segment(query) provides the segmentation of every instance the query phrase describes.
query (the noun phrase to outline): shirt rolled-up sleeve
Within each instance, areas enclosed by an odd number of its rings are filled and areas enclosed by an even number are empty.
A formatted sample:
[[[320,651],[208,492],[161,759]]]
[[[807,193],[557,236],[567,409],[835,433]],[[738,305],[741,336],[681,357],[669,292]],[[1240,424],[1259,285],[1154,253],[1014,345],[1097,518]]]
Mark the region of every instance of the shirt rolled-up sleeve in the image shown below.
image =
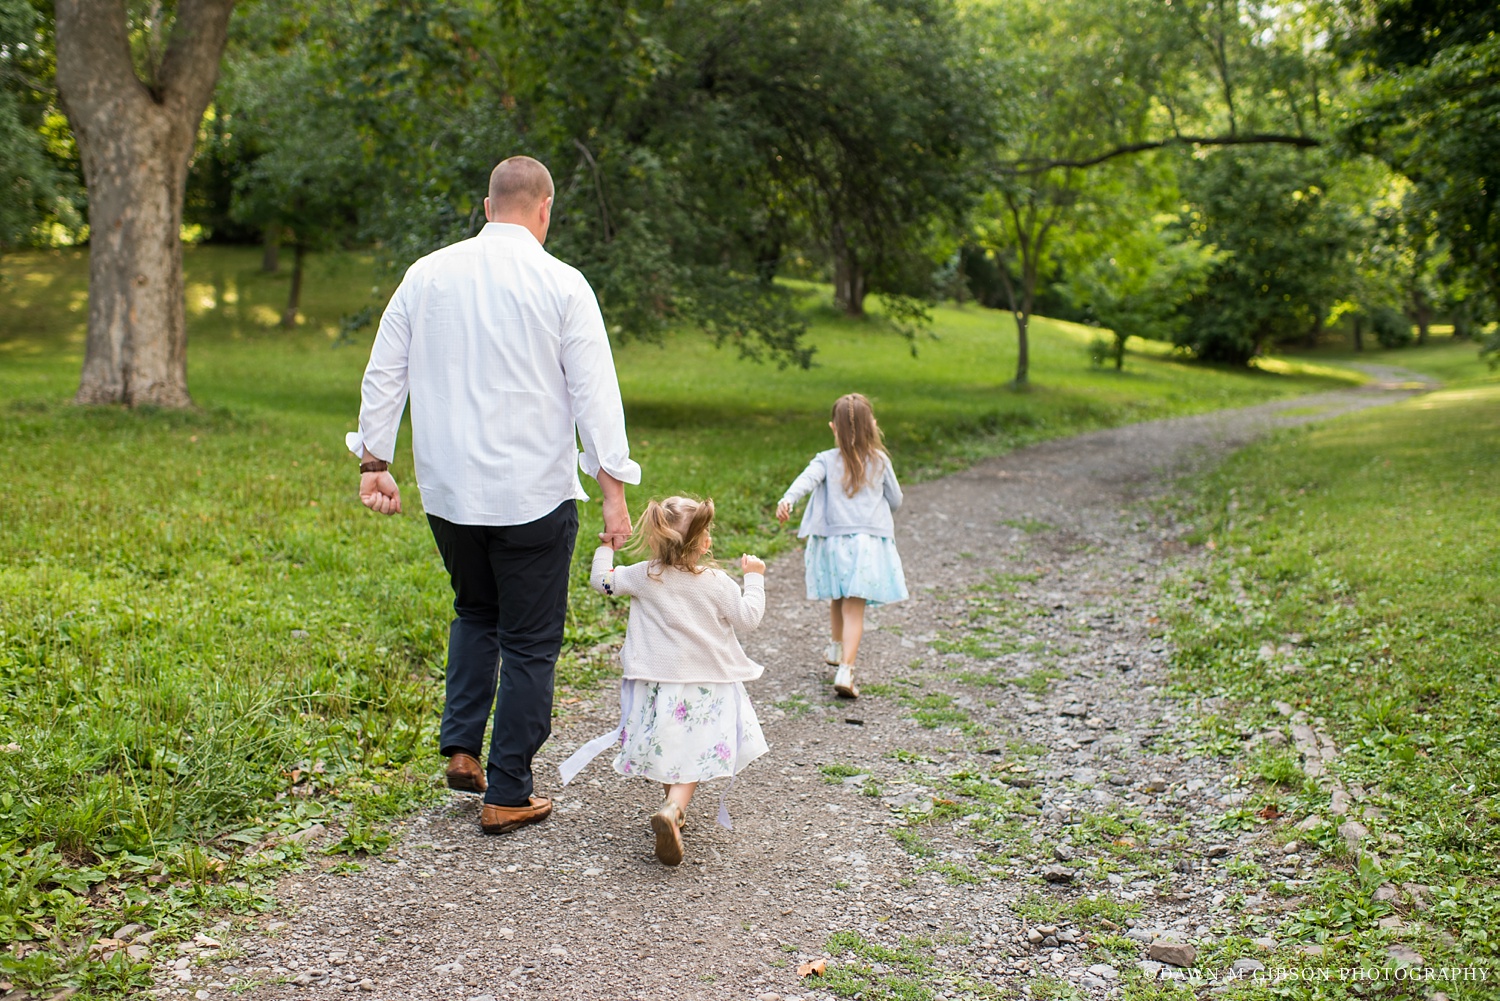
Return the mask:
[[[362,383],[358,431],[346,434],[346,445],[357,457],[367,450],[371,455],[388,462],[394,459],[400,423],[409,391],[409,366],[411,329],[405,303],[410,277],[409,273],[384,310]]]
[[[561,355],[574,421],[582,448],[578,463],[585,474],[596,478],[601,470],[623,483],[638,484],[641,478],[641,467],[630,458],[621,396],[607,333],[597,299],[581,274],[562,322]]]

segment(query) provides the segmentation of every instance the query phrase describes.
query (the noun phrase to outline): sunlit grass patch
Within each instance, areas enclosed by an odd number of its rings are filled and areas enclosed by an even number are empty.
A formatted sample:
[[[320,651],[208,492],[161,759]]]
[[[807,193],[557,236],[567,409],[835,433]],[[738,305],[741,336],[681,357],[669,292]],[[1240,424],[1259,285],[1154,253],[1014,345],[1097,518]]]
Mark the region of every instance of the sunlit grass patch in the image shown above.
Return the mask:
[[[1247,449],[1201,486],[1201,513],[1220,543],[1216,559],[1197,576],[1201,588],[1173,624],[1179,690],[1225,698],[1224,715],[1245,728],[1280,720],[1273,701],[1307,713],[1340,749],[1331,767],[1347,788],[1359,787],[1374,810],[1359,816],[1371,839],[1353,854],[1332,820],[1306,830],[1280,832],[1318,854],[1325,866],[1283,934],[1320,943],[1341,962],[1386,962],[1385,949],[1393,937],[1416,947],[1430,965],[1480,965],[1493,978],[1500,974],[1500,861],[1500,723],[1492,709],[1500,695],[1500,520],[1492,500],[1500,493],[1500,387],[1480,378],[1466,386],[1336,420]],[[1329,818],[1329,789],[1307,781],[1291,751],[1245,752],[1230,723],[1201,732],[1214,753],[1241,757],[1247,773],[1268,786],[1249,803],[1218,815],[1220,829],[1239,833],[1318,813]],[[1392,906],[1416,908],[1401,891],[1376,899],[1377,887],[1429,887],[1422,920],[1397,934],[1378,926]],[[1296,649],[1284,669],[1268,669],[1262,649]],[[1417,351],[1412,356],[1448,365],[1456,358]],[[1479,998],[1456,983],[1449,996]],[[1405,351],[1379,360],[1400,365]]]

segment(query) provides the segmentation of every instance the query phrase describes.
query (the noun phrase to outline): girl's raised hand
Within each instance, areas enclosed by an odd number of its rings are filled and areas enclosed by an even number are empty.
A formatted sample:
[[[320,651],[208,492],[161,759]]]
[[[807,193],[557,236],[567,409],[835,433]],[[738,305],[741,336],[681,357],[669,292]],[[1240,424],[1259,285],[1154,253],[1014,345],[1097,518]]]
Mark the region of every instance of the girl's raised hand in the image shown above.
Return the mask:
[[[741,559],[742,572],[747,573],[765,574],[766,564],[759,557],[748,554],[744,554]]]
[[[790,517],[792,505],[783,500],[778,503],[776,510],[776,517],[779,522],[785,524]]]

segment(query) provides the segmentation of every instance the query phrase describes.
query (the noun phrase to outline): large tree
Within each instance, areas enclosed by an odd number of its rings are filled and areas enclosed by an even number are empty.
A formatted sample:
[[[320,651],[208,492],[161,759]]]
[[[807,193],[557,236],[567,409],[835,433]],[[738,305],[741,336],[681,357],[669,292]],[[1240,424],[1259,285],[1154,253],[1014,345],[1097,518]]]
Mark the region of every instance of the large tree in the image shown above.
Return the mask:
[[[56,0],[57,87],[80,151],[89,198],[90,276],[88,331],[78,403],[180,407],[190,405],[186,374],[186,339],[180,234],[187,174],[200,122],[213,94],[234,0],[181,0],[169,16],[158,5],[142,18],[132,19],[123,0]]]

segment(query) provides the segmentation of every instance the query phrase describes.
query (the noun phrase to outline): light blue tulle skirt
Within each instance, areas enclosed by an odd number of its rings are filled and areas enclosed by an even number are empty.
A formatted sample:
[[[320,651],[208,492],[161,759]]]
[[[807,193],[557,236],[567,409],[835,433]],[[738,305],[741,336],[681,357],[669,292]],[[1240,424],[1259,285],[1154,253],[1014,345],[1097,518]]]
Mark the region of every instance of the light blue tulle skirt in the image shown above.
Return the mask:
[[[807,596],[810,600],[829,600],[848,597],[864,598],[871,605],[887,604],[905,600],[908,596],[901,560],[893,539],[864,534],[829,536],[809,536],[806,544],[805,569]]]

